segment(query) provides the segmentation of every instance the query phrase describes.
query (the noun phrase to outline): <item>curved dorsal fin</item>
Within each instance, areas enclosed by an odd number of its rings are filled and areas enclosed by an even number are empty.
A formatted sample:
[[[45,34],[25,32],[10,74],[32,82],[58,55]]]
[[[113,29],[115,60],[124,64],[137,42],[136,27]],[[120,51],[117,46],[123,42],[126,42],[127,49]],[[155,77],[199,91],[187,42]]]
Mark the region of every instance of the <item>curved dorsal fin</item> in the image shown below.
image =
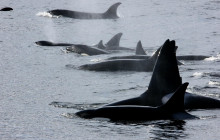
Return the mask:
[[[162,47],[160,47],[162,48],[157,50],[158,55],[153,71],[153,73],[150,81],[149,86],[147,91],[141,95],[147,102],[147,100],[151,100],[152,104],[152,106],[157,106],[162,104],[162,102],[161,100],[163,96],[172,92],[178,88],[182,83],[181,77],[180,77],[177,63],[176,54],[176,50],[175,41],[172,41],[166,40]],[[155,54],[155,55],[156,56],[157,54]]]
[[[104,47],[103,42],[101,39],[100,41],[97,45],[98,48],[101,49],[105,49],[105,45]]]
[[[140,40],[137,44],[136,49],[136,53],[134,54],[139,55],[146,55],[146,53],[143,48],[142,45],[141,41]]]
[[[108,46],[109,48],[114,47],[114,48],[119,46],[120,41],[122,34],[123,33],[119,33],[117,34],[110,39],[110,40],[105,44],[107,48]]]
[[[177,88],[177,89],[168,101],[163,105],[160,107],[162,108],[172,112],[177,112],[186,110],[184,108],[184,98],[186,89],[189,83],[188,84],[187,82],[183,84]]]
[[[105,17],[110,18],[118,18],[119,16],[117,14],[117,10],[118,6],[122,3],[121,2],[117,2],[119,3],[116,3],[109,7],[109,8],[104,14]]]

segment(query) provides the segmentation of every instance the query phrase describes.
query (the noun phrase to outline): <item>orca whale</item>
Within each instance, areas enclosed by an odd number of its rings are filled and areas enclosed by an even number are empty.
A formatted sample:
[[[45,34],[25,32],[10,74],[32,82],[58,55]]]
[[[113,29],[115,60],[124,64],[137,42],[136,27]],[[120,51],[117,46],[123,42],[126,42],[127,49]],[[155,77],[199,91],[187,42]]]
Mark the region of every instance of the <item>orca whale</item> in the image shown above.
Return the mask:
[[[139,40],[136,47],[136,51],[135,54],[138,55],[147,55],[142,46],[141,40],[140,42]]]
[[[48,41],[40,41],[34,42],[38,45],[43,46],[70,46],[65,48],[68,52],[72,52],[80,54],[93,55],[108,54],[110,53],[104,50],[98,48],[102,48],[100,47],[104,46],[102,42],[102,39],[97,45],[91,46],[79,44],[75,44],[63,43],[56,43]]]
[[[65,43],[56,43],[48,41],[38,41],[34,43],[40,46],[70,46],[75,44]]]
[[[150,57],[151,56],[147,56],[145,51],[144,50],[140,41],[139,41],[137,46],[136,49],[135,55],[123,56],[116,56],[108,58],[108,60],[119,59],[149,59]],[[183,55],[181,56],[176,56],[177,58],[177,60],[181,60],[190,61],[195,60],[193,61],[199,60],[203,60],[212,56],[198,55]],[[159,48],[160,50],[160,47]]]
[[[10,7],[5,7],[1,9],[0,10],[1,11],[12,11],[14,9]]]
[[[168,101],[173,94],[174,90],[176,90],[182,83],[182,78],[180,77],[176,56],[176,50],[175,41],[171,41],[167,40],[161,48],[161,50],[157,58],[157,60],[153,70],[153,73],[147,90],[142,94],[140,96],[124,100],[106,105],[107,106],[133,105],[148,106],[155,106],[153,107],[159,106],[163,104]],[[220,108],[220,100],[219,100],[212,98],[194,94],[186,92],[184,98],[184,103],[185,109],[193,110],[194,109],[207,109]]]
[[[78,68],[83,70],[98,71],[135,71],[144,72],[142,71],[148,72],[152,71],[154,63],[155,62],[151,60],[137,59],[121,59],[117,60],[112,60],[100,62],[93,64],[88,64],[82,65]]]
[[[117,10],[118,6],[122,3],[119,2],[114,4],[105,12],[103,13],[90,13],[74,11],[61,9],[57,9],[48,11],[50,14],[57,16],[61,16],[70,18],[79,19],[116,19],[120,17],[117,14]]]
[[[92,64],[88,64],[82,65],[78,68],[80,69],[94,71],[132,71],[147,72],[151,72],[153,69],[159,53],[160,51],[160,49],[159,49],[154,53],[153,57],[152,55],[149,59],[123,59],[109,60]],[[164,45],[167,45],[166,41]],[[180,64],[182,63],[177,62]]]
[[[163,120],[167,119],[176,120],[193,119],[198,118],[186,112],[184,108],[184,97],[185,91],[189,83],[185,83],[179,87],[174,93],[170,99],[164,104],[158,107],[142,106],[129,105],[111,106],[105,106],[97,109],[93,109],[81,111],[77,112],[76,115],[82,118],[88,119],[95,118],[107,118],[111,120],[112,121],[138,121],[159,120]]]
[[[66,48],[66,50],[70,52],[74,52],[80,54],[86,54],[90,56],[93,55],[108,54],[110,53],[106,51],[98,48],[96,47],[84,45],[78,44],[74,44],[76,45],[73,45],[69,47]],[[103,45],[101,40],[98,45],[98,46],[102,46]]]
[[[134,50],[130,48],[122,47],[120,46],[120,42],[121,36],[124,34],[121,33],[119,33],[117,34],[110,39],[105,45],[105,49],[108,50]]]
[[[100,49],[107,50],[105,51],[112,50],[131,50],[133,49],[122,47],[119,46],[119,45],[122,34],[123,33],[118,33],[115,35],[104,45],[102,40],[97,44],[92,46],[95,47],[96,47]],[[41,40],[43,41],[38,41],[34,43],[40,46],[69,46],[74,45],[76,44],[64,43],[57,43],[49,41],[47,41]]]

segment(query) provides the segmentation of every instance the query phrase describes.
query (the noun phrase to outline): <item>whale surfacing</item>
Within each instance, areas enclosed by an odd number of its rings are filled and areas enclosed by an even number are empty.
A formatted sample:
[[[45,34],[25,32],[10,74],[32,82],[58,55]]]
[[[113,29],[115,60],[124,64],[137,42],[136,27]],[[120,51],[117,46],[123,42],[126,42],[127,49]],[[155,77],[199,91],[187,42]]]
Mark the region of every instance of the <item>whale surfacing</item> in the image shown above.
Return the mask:
[[[48,41],[38,41],[34,43],[40,46],[70,46],[75,44],[65,43],[56,43]]]
[[[138,121],[159,120],[163,120],[168,119],[177,120],[192,119],[196,118],[196,117],[187,113],[184,108],[184,97],[185,91],[189,83],[185,83],[179,87],[174,93],[167,103],[164,104],[158,107],[140,106],[129,105],[115,106],[105,106],[97,109],[80,111],[75,114],[78,116],[86,119],[97,118],[107,118],[111,120],[112,121],[124,121],[122,120],[128,121]]]
[[[153,56],[152,56],[148,59],[123,59],[109,60],[92,64],[88,64],[82,65],[78,68],[80,69],[94,71],[132,71],[147,72],[151,72],[153,69],[158,56],[161,49],[160,47],[154,54]],[[166,41],[164,44],[164,46],[169,46],[169,41]],[[162,62],[163,60],[159,61]],[[174,43],[175,45],[175,42]]]
[[[90,56],[93,55],[108,54],[110,53],[106,51],[92,46],[83,45],[79,44],[74,44],[76,45],[73,45],[69,47],[66,48],[67,51],[74,52],[80,54],[86,54]]]
[[[0,11],[12,11],[14,9],[10,7],[3,7],[5,8],[1,8]]]
[[[147,55],[142,46],[142,44],[140,40],[137,44],[136,49],[136,50],[135,54],[138,55]]]
[[[144,93],[137,97],[127,99],[113,103],[108,104],[107,106],[113,106],[130,105],[151,106],[155,106],[153,107],[159,106],[167,102],[173,94],[173,91],[179,87],[182,83],[182,79],[180,76],[178,67],[177,63],[176,52],[175,41],[171,41],[167,40],[161,48],[160,52],[157,58],[156,63],[154,67],[153,72],[148,88]],[[186,92],[184,98],[184,105],[185,109],[193,110],[194,109],[213,109],[220,108],[220,100],[209,97],[198,95],[191,93]]]
[[[91,13],[83,12],[73,11],[69,10],[59,9],[48,11],[50,14],[57,16],[61,16],[70,18],[79,19],[116,19],[120,17],[117,14],[117,10],[118,6],[122,3],[119,2],[114,4],[105,12],[103,13]]]

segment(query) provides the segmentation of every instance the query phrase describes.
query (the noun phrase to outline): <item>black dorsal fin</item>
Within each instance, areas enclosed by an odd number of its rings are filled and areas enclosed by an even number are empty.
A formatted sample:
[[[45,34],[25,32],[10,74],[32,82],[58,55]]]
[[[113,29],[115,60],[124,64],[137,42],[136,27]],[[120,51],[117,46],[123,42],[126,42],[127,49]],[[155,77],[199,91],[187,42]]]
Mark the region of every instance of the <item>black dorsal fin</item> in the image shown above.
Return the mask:
[[[160,52],[162,46],[158,48],[149,59],[152,59],[150,60],[155,61],[156,64],[156,61]]]
[[[177,89],[169,100],[163,105],[160,107],[171,112],[180,112],[185,111],[184,106],[184,100],[185,92],[189,83],[188,84],[187,82],[183,84],[177,88]]]
[[[139,55],[146,55],[146,53],[143,48],[142,45],[141,41],[140,40],[137,44],[136,49],[136,53],[134,54]]]
[[[114,48],[119,46],[120,41],[122,34],[123,33],[119,33],[117,34],[110,39],[106,44],[106,47],[110,48],[113,47]]]
[[[109,7],[109,8],[104,14],[105,17],[108,18],[118,18],[119,16],[117,14],[117,10],[118,6],[122,3],[121,2],[117,2],[119,3],[116,3]]]
[[[102,39],[97,45],[98,48],[101,49],[105,49],[105,45],[104,47]]]
[[[162,102],[161,100],[163,96],[172,92],[178,88],[182,83],[181,78],[179,74],[179,71],[177,63],[176,54],[176,50],[175,41],[171,41],[167,40],[165,42],[158,53],[158,56],[154,67],[152,76],[150,81],[149,86],[147,91],[141,95],[143,98],[145,103],[146,102],[150,102],[152,106],[158,106],[162,104]],[[152,101],[147,101],[150,100]]]

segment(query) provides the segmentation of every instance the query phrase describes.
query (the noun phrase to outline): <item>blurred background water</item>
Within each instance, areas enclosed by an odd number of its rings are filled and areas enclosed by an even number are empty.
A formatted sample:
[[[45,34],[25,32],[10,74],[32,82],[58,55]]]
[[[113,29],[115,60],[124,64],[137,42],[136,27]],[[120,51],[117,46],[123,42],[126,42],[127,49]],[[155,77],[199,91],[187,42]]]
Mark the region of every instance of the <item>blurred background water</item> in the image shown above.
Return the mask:
[[[92,45],[98,43],[101,39],[105,43],[115,34],[121,32],[123,33],[120,44],[126,47],[135,48],[138,41],[141,40],[145,50],[150,54],[160,46],[168,38],[176,41],[178,48],[177,55],[187,55],[191,54],[200,55],[209,55],[213,56],[210,60],[185,62],[185,65],[179,67],[183,82],[190,82],[188,90],[194,93],[219,99],[220,77],[219,59],[220,45],[220,1],[214,0],[202,0],[198,1],[192,0],[181,1],[167,0],[163,1],[155,0],[151,0],[147,1],[143,0],[134,1],[130,0],[121,0],[121,4],[117,10],[121,18],[114,20],[81,20],[65,18],[53,18],[41,16],[37,14],[54,9],[67,9],[71,10],[102,13],[107,10],[109,6],[119,1],[97,0],[88,1],[86,0],[64,0],[60,1],[54,0],[40,0],[36,1],[32,0],[27,1],[23,0],[1,0],[0,7],[9,6],[15,10],[8,12],[0,12],[0,121],[0,139],[87,139],[135,139],[139,140],[144,139],[210,139],[217,140],[220,136],[220,115],[219,110],[207,110],[191,111],[190,113],[196,115],[202,119],[197,120],[177,121],[152,121],[140,124],[118,124],[97,120],[85,120],[78,118],[71,117],[71,113],[79,111],[71,105],[76,105],[84,107],[87,105],[100,105],[137,96],[144,92],[147,88],[152,72],[92,72],[66,68],[65,65],[69,64],[73,64],[77,66],[89,63],[112,56],[134,54],[134,52],[122,52],[108,55],[90,56],[82,56],[75,54],[62,52],[63,47],[41,47],[34,44],[35,41],[46,40],[57,42],[63,42]],[[63,103],[59,108],[48,105],[55,100]],[[70,102],[70,109],[66,106],[66,102]]]

